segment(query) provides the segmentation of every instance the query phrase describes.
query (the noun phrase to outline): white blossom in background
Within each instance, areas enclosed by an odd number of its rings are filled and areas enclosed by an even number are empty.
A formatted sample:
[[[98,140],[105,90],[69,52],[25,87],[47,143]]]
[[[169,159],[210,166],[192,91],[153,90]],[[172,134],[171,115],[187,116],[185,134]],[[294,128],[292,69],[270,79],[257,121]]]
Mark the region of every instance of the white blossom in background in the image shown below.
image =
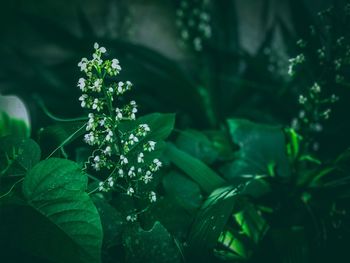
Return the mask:
[[[78,66],[85,76],[80,78],[77,83],[77,87],[83,92],[79,98],[81,107],[89,111],[86,126],[87,133],[84,136],[84,141],[93,148],[92,155],[88,160],[86,169],[90,169],[96,173],[107,174],[106,178],[100,181],[97,188],[101,192],[118,191],[132,198],[145,198],[149,203],[153,203],[157,200],[155,191],[140,192],[139,184],[149,184],[153,179],[155,172],[159,170],[162,164],[158,159],[152,159],[147,156],[156,149],[156,142],[151,140],[147,140],[147,137],[151,131],[151,127],[147,123],[137,124],[136,120],[136,116],[138,109],[137,103],[133,100],[126,103],[122,96],[133,87],[131,81],[114,81],[122,69],[118,59],[104,60],[102,56],[107,53],[107,49],[95,42],[94,47],[95,50],[91,59],[83,58],[78,64]],[[123,122],[135,123],[134,128],[127,130],[119,129]],[[137,213],[126,216],[126,221],[133,222],[137,220]]]
[[[195,50],[197,52],[201,52],[203,48],[203,43],[211,38],[212,34],[211,19],[209,11],[210,7],[210,0],[201,0],[195,1],[185,0],[181,0],[178,7],[176,11],[176,25],[179,30],[182,43],[184,43]]]

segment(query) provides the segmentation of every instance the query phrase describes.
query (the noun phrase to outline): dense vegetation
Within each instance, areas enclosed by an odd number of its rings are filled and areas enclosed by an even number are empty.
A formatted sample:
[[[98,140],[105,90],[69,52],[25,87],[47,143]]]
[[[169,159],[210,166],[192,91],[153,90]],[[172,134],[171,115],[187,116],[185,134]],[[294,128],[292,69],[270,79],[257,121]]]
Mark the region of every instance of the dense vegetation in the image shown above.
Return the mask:
[[[176,42],[177,49],[164,52],[158,49],[168,32],[151,41],[154,47],[132,40],[133,29],[140,28],[148,34],[147,28],[132,15],[133,1],[101,1],[98,5],[108,9],[107,3],[116,8],[117,16],[102,16],[113,29],[101,26],[79,0],[72,10],[62,4],[55,18],[50,15],[57,10],[45,11],[43,2],[27,4],[21,1],[4,4],[1,18],[0,69],[1,110],[0,123],[0,262],[107,262],[153,262],[157,263],[204,262],[350,262],[348,247],[350,243],[350,123],[347,118],[350,111],[350,1],[319,1],[325,5],[322,10],[310,9],[310,1],[296,0],[284,1],[288,7],[288,19],[270,13],[278,4],[272,1],[262,1],[262,22],[267,26],[257,50],[251,53],[243,43],[237,1],[183,0],[151,3],[160,6],[166,15],[149,19],[171,21],[173,38],[164,43]],[[27,106],[23,110],[30,118],[29,122],[13,113],[9,108],[19,107],[22,102]],[[59,15],[73,10],[75,20]],[[23,101],[14,106],[10,95],[15,95]]]

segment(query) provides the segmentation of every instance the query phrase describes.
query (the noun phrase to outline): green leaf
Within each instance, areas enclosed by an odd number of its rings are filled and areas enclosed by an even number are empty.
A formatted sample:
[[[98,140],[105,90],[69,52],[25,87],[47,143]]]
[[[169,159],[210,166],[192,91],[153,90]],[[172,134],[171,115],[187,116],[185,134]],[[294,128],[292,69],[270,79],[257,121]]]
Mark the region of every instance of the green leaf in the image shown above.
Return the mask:
[[[28,204],[37,212],[52,224],[47,224],[41,230],[41,235],[45,235],[45,239],[30,245],[30,248],[35,250],[39,255],[57,262],[100,262],[100,252],[102,241],[102,229],[98,212],[88,194],[84,192],[87,186],[87,176],[81,172],[80,166],[71,161],[63,159],[52,158],[39,163],[29,171],[23,183],[23,194]],[[57,240],[56,234],[62,238]],[[29,233],[34,236],[39,233]],[[37,224],[34,220],[31,224]],[[46,232],[51,234],[46,236]]]
[[[35,164],[39,162],[41,154],[41,151],[39,147],[36,142],[31,139],[12,136],[5,136],[0,138],[0,175],[11,174],[16,175],[23,174],[32,168]]]
[[[100,216],[103,229],[103,244],[105,248],[108,248],[117,245],[121,244],[122,240],[122,232],[125,226],[124,224],[125,220],[123,220],[121,213],[108,203],[106,199],[100,194],[96,194],[91,197],[98,211]]]
[[[124,233],[123,237],[126,254],[127,262],[131,262],[136,263],[140,262],[165,263],[176,263],[181,262],[181,259],[179,251],[172,237],[166,229],[157,221],[152,228],[148,231],[144,230],[138,226],[135,225],[131,227]]]
[[[164,176],[162,181],[163,185],[165,191],[167,196],[173,199],[179,206],[184,208],[189,211],[193,211],[197,209],[201,205],[203,197],[202,198],[201,192],[199,186],[187,177],[178,172],[173,171]]]
[[[223,166],[221,170],[226,178],[232,183],[239,183],[253,177],[249,175],[264,175],[288,177],[290,174],[289,165],[286,151],[284,134],[281,128],[258,124],[256,124],[247,120],[237,119],[229,119],[227,122],[229,130],[233,143],[237,144],[240,148],[237,153],[236,160]]]
[[[172,144],[168,143],[165,153],[166,157],[172,162],[180,169],[186,174],[194,180],[205,192],[209,193],[215,189],[225,184],[225,180],[223,179],[204,163],[198,159],[183,151],[182,151]]]
[[[227,222],[237,202],[240,197],[238,194],[238,189],[231,186],[217,189],[212,193],[204,203],[201,208],[197,215],[197,217],[190,232],[189,241],[190,246],[195,250],[194,253],[196,253],[204,249],[206,251],[213,249],[217,245],[217,241]]]
[[[214,143],[203,133],[195,130],[187,130],[182,132],[181,132],[176,141],[177,147],[186,152],[206,163],[210,164],[214,162],[217,158],[219,154],[219,150],[214,147]]]
[[[262,239],[268,228],[266,222],[262,217],[256,207],[248,201],[246,194],[249,193],[246,185],[239,188],[232,186],[221,188],[214,191],[203,205],[197,216],[190,233],[189,242],[195,254],[203,254],[214,252],[221,258],[230,259],[248,259],[252,254],[255,247]]]
[[[296,133],[295,130],[291,129],[286,129],[285,131],[287,143],[286,145],[287,149],[287,153],[291,161],[295,161],[298,157],[300,152],[300,146],[301,136]]]

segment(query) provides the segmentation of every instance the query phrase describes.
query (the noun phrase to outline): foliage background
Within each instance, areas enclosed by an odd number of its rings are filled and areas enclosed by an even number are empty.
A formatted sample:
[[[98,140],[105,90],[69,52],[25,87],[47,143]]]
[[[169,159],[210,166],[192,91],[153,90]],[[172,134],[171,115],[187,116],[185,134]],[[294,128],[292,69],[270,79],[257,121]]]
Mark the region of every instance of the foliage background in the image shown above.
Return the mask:
[[[302,76],[303,80],[294,80],[287,75],[289,58],[298,54],[297,40],[309,37],[309,25],[317,23],[317,13],[332,4],[345,5],[345,1],[287,0],[230,0],[214,1],[211,8],[213,35],[201,53],[190,48],[179,45],[180,34],[175,25],[178,1],[142,0],[65,1],[2,1],[0,11],[0,93],[18,95],[25,103],[30,114],[32,138],[41,140],[44,155],[50,153],[55,144],[50,138],[46,140],[38,131],[42,128],[56,123],[44,113],[40,102],[44,103],[49,111],[62,118],[75,118],[84,114],[77,101],[80,92],[76,85],[78,70],[76,65],[80,59],[90,53],[92,44],[97,41],[107,47],[111,54],[119,59],[123,67],[121,78],[131,80],[135,87],[132,95],[140,105],[142,113],[159,112],[176,112],[176,130],[194,129],[203,132],[210,138],[218,136],[217,131],[222,131],[228,118],[243,118],[260,123],[287,127],[299,112],[298,96],[306,90],[304,83],[312,82],[317,76],[309,72]],[[324,162],[331,161],[350,146],[350,122],[348,122],[350,92],[347,87],[327,87],[329,93],[335,92],[341,99],[334,107],[331,119],[325,123],[322,132],[316,135],[315,139],[319,144],[319,150],[314,154]],[[191,155],[203,160],[222,175],[230,178],[231,174],[222,171],[222,164],[233,158],[231,154],[236,146],[223,139],[219,154],[214,158],[215,148],[205,149],[175,132],[170,139],[180,148]],[[180,240],[183,234],[181,226],[192,223],[192,213],[189,220],[168,222],[171,218],[161,220],[172,234],[176,232]],[[74,148],[80,145],[78,141],[67,147],[69,156],[74,156]],[[186,208],[196,210],[203,201],[202,197],[195,203]],[[336,28],[345,35],[347,28]],[[190,180],[188,187],[197,189]],[[292,242],[292,237],[285,242]],[[194,136],[200,136],[193,131]],[[310,67],[319,67],[315,64]]]

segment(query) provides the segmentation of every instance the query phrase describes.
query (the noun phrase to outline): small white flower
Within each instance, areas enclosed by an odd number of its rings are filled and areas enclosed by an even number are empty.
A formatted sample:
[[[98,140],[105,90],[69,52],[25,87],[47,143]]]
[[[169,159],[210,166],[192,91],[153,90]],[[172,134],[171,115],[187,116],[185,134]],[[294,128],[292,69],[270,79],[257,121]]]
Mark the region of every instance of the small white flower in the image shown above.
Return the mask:
[[[116,108],[115,112],[116,110],[116,120],[118,121],[122,119],[123,117],[122,111],[118,108]]]
[[[128,163],[128,159],[123,155],[120,155],[120,158],[121,164],[127,164]]]
[[[151,171],[152,171],[154,172],[159,170],[159,169],[162,165],[162,164],[158,159],[154,159],[152,164],[150,166]]]
[[[117,59],[113,59],[112,62],[111,67],[115,70],[120,71],[121,70],[121,66],[119,64],[119,60]]]
[[[95,143],[96,139],[96,138],[92,132],[89,133],[84,135],[84,141],[90,145],[93,145]]]
[[[124,171],[121,169],[119,169],[118,172],[119,177],[122,178],[124,177]]]
[[[94,44],[94,49],[96,49],[96,51],[99,47],[99,45],[96,41]]]
[[[103,118],[98,121],[100,122],[98,122],[101,127],[104,127],[105,124],[107,119],[106,117]]]
[[[86,91],[85,86],[86,88],[86,80],[84,78],[80,78],[78,81],[78,87],[81,89],[79,90]]]
[[[102,110],[103,106],[103,102],[101,101],[97,98],[95,98],[93,102],[92,109],[99,111]]]
[[[148,170],[143,178],[144,183],[146,184],[150,182],[153,178],[152,173],[149,171]]]
[[[141,124],[140,126],[147,132],[151,131],[150,130],[149,126],[146,124]]]
[[[100,158],[97,154],[94,158],[94,162],[97,162],[95,163],[100,162]]]
[[[103,153],[109,156],[111,156],[112,150],[110,146],[107,146],[103,152],[105,152]]]
[[[136,176],[135,169],[135,167],[133,166],[129,169],[128,174],[128,176],[131,178]]]
[[[118,81],[117,90],[117,95],[121,95],[125,92],[124,83],[120,81],[119,83]]]
[[[99,191],[106,192],[107,190],[104,185],[104,182],[100,182],[99,185],[99,189],[98,187]]]
[[[142,152],[138,154],[137,161],[139,163],[143,163],[144,161],[144,155]]]
[[[307,98],[305,96],[301,95],[299,97],[299,103],[301,104],[305,104],[307,102]]]
[[[111,187],[113,187],[114,183],[114,178],[113,177],[109,177],[107,181],[108,181],[108,185]]]
[[[92,90],[98,92],[100,92],[102,87],[102,79],[96,79],[93,85]]]
[[[135,192],[133,188],[131,187],[128,188],[126,193],[128,194],[126,195],[132,196],[134,193]]]
[[[131,88],[132,84],[130,81],[126,81],[126,89],[129,90]]]
[[[87,58],[82,58],[82,60],[78,63],[78,67],[79,66],[81,71],[86,71],[88,62]]]
[[[107,130],[107,134],[105,138],[106,141],[108,142],[112,142],[113,140],[113,132],[111,130]]]
[[[156,202],[157,198],[156,193],[152,191],[149,193],[149,199],[151,203]]]
[[[83,94],[79,97],[79,101],[81,101],[81,107],[85,108],[86,106],[86,101],[88,97],[88,95],[87,94]]]
[[[145,145],[144,143],[143,149],[144,147],[144,150],[150,152],[155,150],[155,148],[156,142],[152,141],[148,141]]]
[[[127,221],[130,222],[135,222],[137,219],[137,215],[136,214],[134,215],[128,215],[126,218]]]
[[[148,143],[151,150],[153,151],[155,148],[156,142],[152,141],[149,141]]]
[[[134,134],[130,134],[129,139],[129,140],[130,145],[134,145],[132,144],[139,142],[139,140]]]

